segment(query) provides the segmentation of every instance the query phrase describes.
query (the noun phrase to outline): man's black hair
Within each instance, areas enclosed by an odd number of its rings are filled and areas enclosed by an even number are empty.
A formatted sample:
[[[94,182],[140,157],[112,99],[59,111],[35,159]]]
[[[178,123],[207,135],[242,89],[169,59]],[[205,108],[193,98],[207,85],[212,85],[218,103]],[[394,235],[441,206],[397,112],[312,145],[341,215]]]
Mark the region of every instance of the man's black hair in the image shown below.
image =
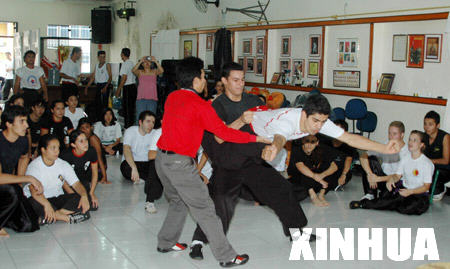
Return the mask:
[[[344,131],[348,131],[348,124],[345,120],[339,119],[338,119],[334,121],[334,124],[341,126],[344,130]]]
[[[330,115],[331,109],[330,105],[328,101],[323,95],[319,94],[313,94],[315,95],[310,95],[307,99],[304,106],[303,107],[303,111],[305,111],[307,116],[309,116],[313,114]]]
[[[66,100],[65,98],[64,103],[68,101],[70,97],[74,96],[75,97],[76,97],[78,101],[79,99],[78,93],[77,95],[75,92],[71,92],[66,96]]]
[[[70,133],[69,138],[69,142],[70,144],[75,143],[77,138],[82,134],[85,134],[82,131],[77,129],[78,130],[74,130]]]
[[[228,78],[232,70],[233,71],[244,71],[243,66],[235,62],[229,62],[224,65],[222,69],[222,73],[221,77]]]
[[[40,136],[38,147],[38,155],[42,155],[42,148],[47,149],[48,145],[49,145],[50,141],[55,140],[59,142],[59,140],[57,136],[53,134],[46,134],[41,137]]]
[[[122,54],[126,57],[130,57],[131,52],[129,48],[123,48],[121,51]]]
[[[82,47],[73,47],[72,51],[70,56],[72,57],[75,53],[78,53],[82,51],[81,48]]]
[[[176,79],[178,83],[181,88],[192,88],[193,84],[194,78],[201,78],[201,72],[203,68],[204,64],[202,60],[198,58],[194,57],[187,57],[179,62],[176,68]]]
[[[30,107],[40,106],[45,107],[46,107],[47,104],[46,103],[44,99],[42,98],[38,98],[32,102]]]
[[[100,50],[99,52],[98,50],[97,56],[104,55],[106,55],[106,52],[104,50]]]
[[[440,123],[440,115],[436,112],[432,110],[433,111],[429,111],[425,116],[424,119],[433,119],[437,125],[438,124]]]
[[[57,103],[62,103],[63,105],[65,104],[63,100],[59,99],[55,99],[57,100],[52,101],[50,108],[53,109],[54,109]]]
[[[142,121],[140,122],[144,121],[147,116],[153,116],[155,119],[156,121],[156,116],[152,111],[146,110],[147,111],[142,111],[139,115],[139,121]]]
[[[25,52],[24,57],[24,61],[26,57],[30,54],[34,56],[36,56],[36,54],[33,50],[29,50]]]
[[[86,124],[90,124],[88,125],[92,126],[92,122],[86,117],[84,117],[79,120],[77,129],[80,129],[82,125]]]
[[[22,116],[26,117],[28,114],[27,110],[24,107],[15,105],[11,105],[2,113],[1,118],[1,129],[6,130],[6,122],[8,122],[11,124],[13,124],[16,117],[21,116]]]

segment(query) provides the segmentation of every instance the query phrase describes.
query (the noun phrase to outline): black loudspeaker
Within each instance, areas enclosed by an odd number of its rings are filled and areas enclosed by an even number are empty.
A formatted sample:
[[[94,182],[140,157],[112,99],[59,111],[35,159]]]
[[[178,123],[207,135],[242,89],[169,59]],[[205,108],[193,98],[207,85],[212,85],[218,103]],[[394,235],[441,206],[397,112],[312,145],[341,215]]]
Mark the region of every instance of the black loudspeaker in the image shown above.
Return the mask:
[[[111,9],[92,9],[91,12],[92,39],[92,42],[96,44],[107,44],[111,43]]]

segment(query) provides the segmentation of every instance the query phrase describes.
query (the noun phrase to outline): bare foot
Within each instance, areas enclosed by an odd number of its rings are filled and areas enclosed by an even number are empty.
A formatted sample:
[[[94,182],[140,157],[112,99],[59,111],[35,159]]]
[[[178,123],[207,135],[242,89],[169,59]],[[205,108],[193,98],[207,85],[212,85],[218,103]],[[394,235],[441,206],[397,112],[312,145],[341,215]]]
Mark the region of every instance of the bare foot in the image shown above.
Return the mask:
[[[322,203],[324,206],[328,206],[331,204],[328,203],[323,195],[319,195],[318,198]]]
[[[261,204],[258,202],[254,202],[254,206],[259,206]]]
[[[5,238],[9,238],[10,236],[6,231],[6,230],[2,228],[1,230],[0,228],[0,238],[3,238],[1,237]]]
[[[324,207],[325,206],[321,200],[316,196],[315,197],[311,197],[311,202],[312,200],[313,205],[320,207]]]
[[[98,183],[103,184],[112,184],[112,182],[104,180],[102,180]]]

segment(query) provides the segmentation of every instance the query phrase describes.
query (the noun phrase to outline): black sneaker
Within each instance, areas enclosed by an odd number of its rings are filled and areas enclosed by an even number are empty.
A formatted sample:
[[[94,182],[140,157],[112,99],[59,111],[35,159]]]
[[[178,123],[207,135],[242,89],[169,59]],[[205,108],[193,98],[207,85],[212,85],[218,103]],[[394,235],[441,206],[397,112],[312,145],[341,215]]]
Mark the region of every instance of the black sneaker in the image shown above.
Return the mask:
[[[203,260],[204,256],[203,258],[202,249],[202,245],[200,244],[196,244],[190,247],[190,251],[189,255],[192,259],[197,260]]]
[[[186,249],[187,248],[187,244],[183,243],[176,243],[173,247],[165,249],[157,247],[157,251],[163,253],[165,253],[173,251],[182,251]]]
[[[223,267],[232,267],[240,265],[242,265],[248,262],[249,258],[250,257],[246,254],[241,254],[243,255],[237,255],[233,260],[226,262],[220,262],[219,265]]]
[[[351,201],[349,205],[350,210],[351,209],[354,209],[361,208],[361,202],[359,201]]]
[[[89,212],[84,213],[78,212],[71,214],[69,216],[70,221],[69,222],[70,224],[74,224],[83,222],[89,219],[90,217],[90,216]]]

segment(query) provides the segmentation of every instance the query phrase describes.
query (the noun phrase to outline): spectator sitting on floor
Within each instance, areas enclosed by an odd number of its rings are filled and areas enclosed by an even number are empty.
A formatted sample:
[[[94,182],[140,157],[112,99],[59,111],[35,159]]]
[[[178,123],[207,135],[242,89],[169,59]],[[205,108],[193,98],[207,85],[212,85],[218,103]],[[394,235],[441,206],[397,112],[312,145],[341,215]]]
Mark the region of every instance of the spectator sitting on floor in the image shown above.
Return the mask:
[[[101,121],[96,122],[94,126],[94,132],[99,138],[101,142],[103,150],[107,153],[111,155],[115,155],[118,150],[121,155],[123,146],[120,142],[122,135],[121,127],[114,114],[113,110],[110,108],[106,108],[103,112],[101,117]]]

